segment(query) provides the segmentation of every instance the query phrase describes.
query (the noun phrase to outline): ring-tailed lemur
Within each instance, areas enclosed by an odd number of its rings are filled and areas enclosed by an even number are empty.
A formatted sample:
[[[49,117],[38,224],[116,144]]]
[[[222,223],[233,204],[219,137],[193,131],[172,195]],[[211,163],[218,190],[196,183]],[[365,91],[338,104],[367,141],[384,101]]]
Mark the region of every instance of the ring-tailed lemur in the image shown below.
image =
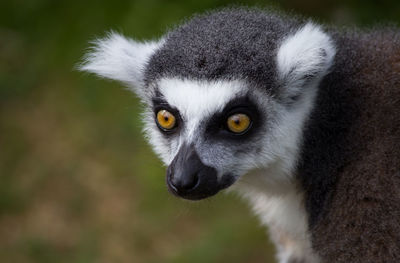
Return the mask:
[[[184,198],[196,200],[208,197],[230,186],[249,199],[255,212],[269,228],[278,249],[278,262],[400,262],[400,30],[393,28],[365,31],[324,28],[310,21],[269,11],[239,8],[221,10],[197,16],[168,33],[158,41],[138,42],[113,33],[97,41],[81,66],[82,70],[122,82],[132,88],[145,104],[145,132],[155,151],[167,165],[167,185],[171,193]]]

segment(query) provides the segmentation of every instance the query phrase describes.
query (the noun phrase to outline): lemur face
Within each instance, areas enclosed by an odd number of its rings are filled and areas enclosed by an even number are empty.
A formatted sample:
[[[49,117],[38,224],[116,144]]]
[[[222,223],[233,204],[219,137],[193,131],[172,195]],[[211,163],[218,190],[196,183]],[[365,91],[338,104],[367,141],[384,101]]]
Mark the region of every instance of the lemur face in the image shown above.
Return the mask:
[[[167,184],[170,191],[178,196],[188,199],[200,199],[208,197],[229,186],[238,178],[248,171],[267,164],[274,159],[273,141],[275,141],[273,129],[278,117],[276,110],[279,106],[274,101],[257,89],[250,89],[244,81],[200,81],[165,78],[157,83],[151,105],[146,116],[146,130],[149,134],[150,141],[167,165]],[[262,147],[269,144],[271,147]]]
[[[140,43],[114,33],[96,42],[93,51],[88,54],[81,70],[92,72],[104,77],[121,81],[132,88],[146,106],[144,117],[146,137],[167,166],[167,185],[171,192],[183,198],[196,200],[208,197],[231,185],[251,170],[278,166],[282,174],[289,174],[296,162],[303,124],[312,107],[318,82],[326,74],[332,62],[335,50],[329,36],[312,23],[298,22],[275,15],[253,10],[228,10],[196,17],[168,34],[159,41]],[[272,180],[284,180],[283,176],[276,178]]]

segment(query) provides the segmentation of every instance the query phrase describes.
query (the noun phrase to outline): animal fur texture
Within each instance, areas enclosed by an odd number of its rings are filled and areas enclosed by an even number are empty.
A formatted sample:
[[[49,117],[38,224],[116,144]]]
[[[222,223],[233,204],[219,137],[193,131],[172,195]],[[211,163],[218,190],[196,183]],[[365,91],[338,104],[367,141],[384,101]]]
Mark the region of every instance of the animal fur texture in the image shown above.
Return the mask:
[[[272,240],[276,243],[278,262],[400,262],[400,30],[394,27],[367,30],[343,29],[318,25],[308,20],[267,10],[231,8],[196,16],[163,36],[160,40],[149,42],[138,42],[114,33],[95,42],[80,69],[123,82],[139,96],[145,105],[144,119],[146,136],[156,152],[168,167],[167,180],[170,191],[179,196],[189,199],[200,199],[208,197],[229,186],[250,201],[254,211],[269,228]],[[244,134],[234,135],[224,127],[226,117],[236,113],[244,113],[250,116],[252,126]],[[177,127],[168,132],[156,125],[156,114],[161,110],[167,109],[176,117]]]

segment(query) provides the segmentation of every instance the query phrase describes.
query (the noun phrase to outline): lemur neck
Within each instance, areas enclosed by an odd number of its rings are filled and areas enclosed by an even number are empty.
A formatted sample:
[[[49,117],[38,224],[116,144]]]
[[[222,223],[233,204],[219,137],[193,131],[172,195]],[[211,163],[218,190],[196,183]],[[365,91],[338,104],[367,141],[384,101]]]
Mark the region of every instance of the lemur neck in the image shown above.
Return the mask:
[[[286,229],[290,232],[303,232],[307,227],[307,219],[305,211],[303,192],[298,188],[298,184],[294,178],[285,174],[284,170],[281,168],[281,164],[277,162],[267,168],[259,169],[251,172],[241,177],[239,181],[235,183],[234,188],[244,197],[249,200],[256,214],[260,216],[263,223],[269,225],[283,223],[282,228]],[[283,222],[287,219],[296,221],[294,222]]]
[[[278,257],[281,262],[289,262],[285,259],[305,260],[305,262],[318,262],[317,258],[312,250],[311,246],[310,235],[308,229],[307,214],[305,209],[303,192],[298,188],[298,184],[294,178],[282,180],[285,176],[278,163],[267,168],[254,171],[242,177],[235,185],[235,189],[246,199],[250,202],[253,210],[259,217],[262,223],[268,226],[272,239],[277,246],[278,250]]]

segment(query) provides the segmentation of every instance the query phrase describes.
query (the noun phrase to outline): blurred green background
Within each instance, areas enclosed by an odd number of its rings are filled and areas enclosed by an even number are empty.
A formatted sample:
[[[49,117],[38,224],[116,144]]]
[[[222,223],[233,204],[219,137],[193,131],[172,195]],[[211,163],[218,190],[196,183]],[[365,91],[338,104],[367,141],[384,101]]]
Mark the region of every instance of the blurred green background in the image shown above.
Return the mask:
[[[76,72],[73,66],[80,60],[89,41],[111,29],[139,39],[156,38],[193,13],[233,4],[246,4],[252,6],[271,6],[309,16],[319,21],[343,25],[353,24],[363,26],[390,21],[400,22],[400,1],[343,1],[298,0],[233,2],[225,0],[187,0],[97,1],[13,0],[0,2],[0,262],[66,262],[70,263],[111,262],[274,262],[274,249],[270,244],[266,232],[244,202],[232,194],[221,194],[209,200],[194,203],[177,199],[167,192],[164,181],[164,169],[141,136],[140,109],[137,99],[118,84]]]

